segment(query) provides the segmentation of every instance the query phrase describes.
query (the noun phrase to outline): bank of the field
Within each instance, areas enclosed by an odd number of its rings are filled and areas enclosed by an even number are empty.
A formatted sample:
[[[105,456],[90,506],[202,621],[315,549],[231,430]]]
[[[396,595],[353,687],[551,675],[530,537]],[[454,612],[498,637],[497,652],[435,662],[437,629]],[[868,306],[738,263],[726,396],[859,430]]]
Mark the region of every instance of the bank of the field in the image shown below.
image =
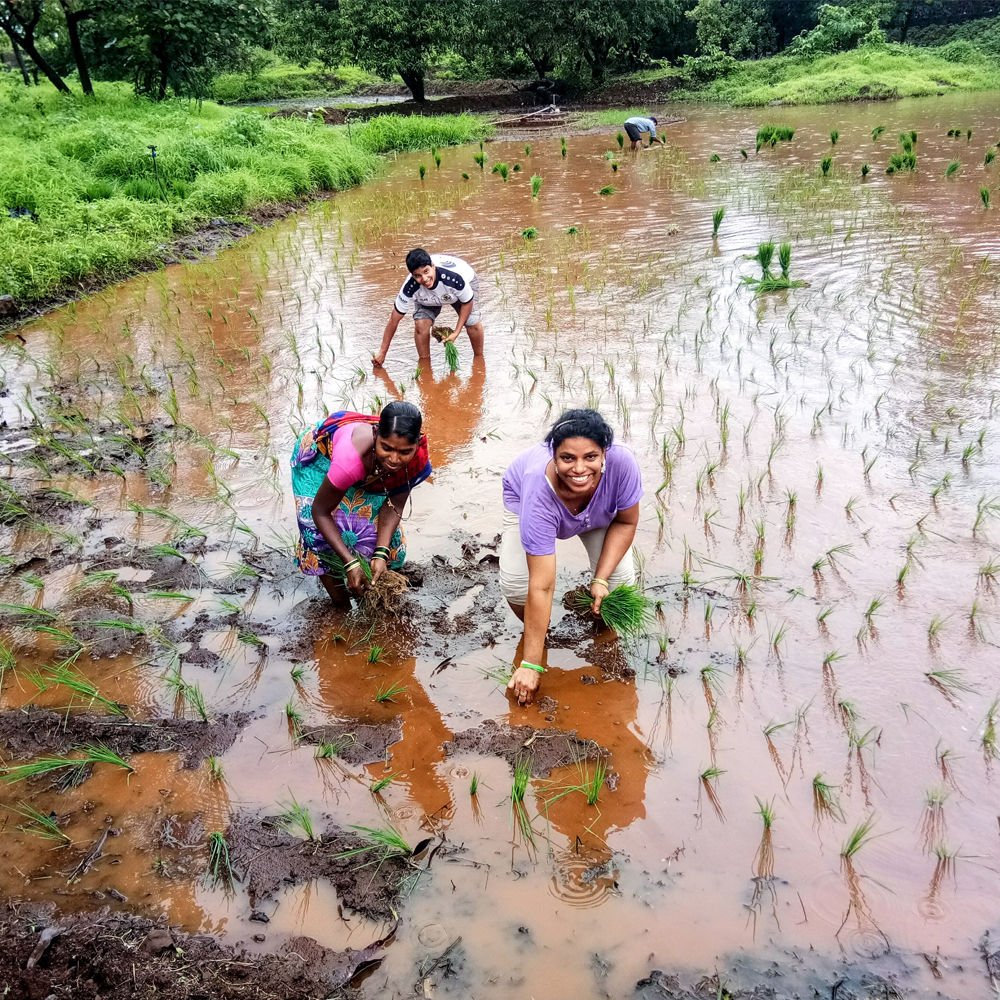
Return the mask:
[[[217,218],[238,219],[266,205],[287,203],[360,184],[375,174],[380,153],[473,141],[490,134],[486,120],[472,116],[410,117],[383,116],[346,132],[315,121],[270,118],[257,111],[235,111],[210,102],[150,102],[136,99],[125,85],[100,85],[95,100],[62,97],[49,87],[24,88],[19,81],[0,79],[0,295],[12,295],[22,311],[80,283],[91,284],[123,277],[162,258],[164,246]]]
[[[385,84],[382,79],[354,65],[346,65],[330,68],[314,63],[301,66],[276,59],[257,73],[226,73],[216,76],[212,85],[212,97],[218,101],[228,103],[254,102],[311,97],[332,97],[356,93],[363,88]]]
[[[762,106],[770,104],[811,104],[938,95],[957,90],[974,91],[1000,89],[1000,63],[989,51],[967,41],[955,41],[939,47],[925,48],[912,45],[888,44],[824,56],[797,56],[781,55],[759,60],[740,62],[727,74],[704,84],[681,83],[673,91],[672,98],[708,100],[739,106]]]

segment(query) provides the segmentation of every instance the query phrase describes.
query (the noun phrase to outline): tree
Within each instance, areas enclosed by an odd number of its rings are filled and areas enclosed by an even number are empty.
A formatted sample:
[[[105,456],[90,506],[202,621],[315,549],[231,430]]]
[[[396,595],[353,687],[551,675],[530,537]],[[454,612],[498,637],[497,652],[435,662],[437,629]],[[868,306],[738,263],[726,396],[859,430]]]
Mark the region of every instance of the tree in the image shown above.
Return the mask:
[[[93,8],[81,7],[73,0],[59,0],[65,18],[70,45],[74,60],[77,68],[82,90],[85,95],[93,96],[93,90],[88,67],[80,37],[79,26],[81,22],[93,17],[95,12]]]
[[[345,24],[341,13],[339,0],[274,0],[273,7],[275,26],[274,30],[276,46],[283,54],[302,64],[313,58],[317,59],[327,67],[333,67],[339,64],[345,52]]]
[[[774,24],[774,13],[772,0],[699,0],[686,14],[695,24],[699,52],[703,54],[724,53],[735,58],[756,58],[775,51],[778,40]]]
[[[0,27],[8,36],[17,53],[19,48],[32,60],[39,70],[53,85],[61,93],[70,94],[71,90],[56,70],[38,50],[36,34],[44,11],[44,0],[0,0]]]
[[[340,13],[344,23],[347,49],[361,66],[383,76],[399,75],[417,102],[425,101],[425,78],[429,60],[450,42],[452,30],[456,30],[462,7],[454,1],[445,4],[432,0],[341,0]]]
[[[548,77],[554,69],[561,49],[565,46],[564,24],[559,11],[560,0],[494,0],[479,0],[467,8],[467,14],[459,30],[458,47],[470,61],[474,60],[488,71],[505,74],[525,60],[531,65],[538,79]]]
[[[261,8],[249,0],[120,0],[89,28],[90,48],[103,74],[116,79],[132,79],[137,93],[163,100],[169,91],[201,97],[207,93],[214,74],[222,70],[239,67],[245,60],[251,41],[267,36],[268,23]]]

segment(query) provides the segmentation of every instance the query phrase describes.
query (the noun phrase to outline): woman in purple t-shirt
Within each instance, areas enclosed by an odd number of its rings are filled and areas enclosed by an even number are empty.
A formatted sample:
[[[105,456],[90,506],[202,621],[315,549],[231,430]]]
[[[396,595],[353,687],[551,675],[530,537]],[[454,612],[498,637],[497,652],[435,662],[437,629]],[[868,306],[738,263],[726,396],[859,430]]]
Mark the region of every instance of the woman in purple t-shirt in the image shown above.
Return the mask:
[[[552,427],[544,442],[517,456],[503,476],[504,515],[500,553],[500,588],[514,612],[524,624],[523,657],[508,686],[522,705],[533,701],[544,667],[545,638],[551,615],[556,575],[555,540],[579,536],[589,554],[592,577],[590,588],[596,614],[609,590],[622,583],[634,583],[635,571],[631,548],[638,520],[642,486],[638,463],[629,449],[613,443],[613,430],[595,410],[577,409],[566,411]]]

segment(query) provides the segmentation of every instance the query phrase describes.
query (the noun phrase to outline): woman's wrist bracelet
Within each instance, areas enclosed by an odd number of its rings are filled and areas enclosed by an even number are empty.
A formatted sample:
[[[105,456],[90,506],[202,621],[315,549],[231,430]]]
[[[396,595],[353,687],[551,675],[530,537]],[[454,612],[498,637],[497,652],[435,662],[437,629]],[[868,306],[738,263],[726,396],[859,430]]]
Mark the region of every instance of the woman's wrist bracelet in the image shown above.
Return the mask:
[[[599,584],[610,590],[610,586],[609,582],[605,579],[594,576],[592,579],[592,584]]]
[[[522,660],[519,667],[533,670],[539,673],[545,673],[545,668],[541,665],[532,663],[528,661]]]
[[[344,570],[345,574],[356,568],[360,566],[360,558],[355,557],[355,558],[351,560],[344,564]]]
[[[376,559],[380,559],[386,562],[389,562],[390,552],[387,546],[377,546],[374,550],[372,557],[372,560]]]

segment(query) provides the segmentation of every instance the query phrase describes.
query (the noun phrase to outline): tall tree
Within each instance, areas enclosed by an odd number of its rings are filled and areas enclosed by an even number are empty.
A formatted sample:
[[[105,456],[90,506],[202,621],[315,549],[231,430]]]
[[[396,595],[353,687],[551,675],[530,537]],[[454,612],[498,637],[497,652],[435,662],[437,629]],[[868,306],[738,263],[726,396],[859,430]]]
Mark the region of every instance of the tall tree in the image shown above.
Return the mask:
[[[81,42],[79,27],[80,23],[93,17],[95,12],[92,7],[82,7],[74,0],[59,0],[66,21],[68,37],[75,64],[77,68],[82,90],[85,95],[93,96],[93,90],[88,65]]]
[[[317,59],[327,67],[336,66],[344,56],[345,46],[345,25],[340,9],[340,0],[273,0],[272,6],[275,20],[274,32],[276,47],[288,57],[303,64],[311,59]]]
[[[425,101],[425,77],[430,59],[439,51],[450,45],[452,36],[456,33],[463,13],[462,5],[453,0],[446,4],[432,0],[341,0],[340,13],[344,24],[347,49],[362,67],[384,76],[399,75],[417,102]]]
[[[59,74],[38,49],[36,36],[44,9],[43,0],[0,0],[0,27],[8,36],[15,47],[19,46],[60,93],[70,94],[71,90]]]
[[[207,93],[213,75],[223,69],[239,66],[243,63],[251,41],[266,37],[268,24],[262,9],[250,0],[119,0],[88,29],[91,49],[102,73],[113,78],[132,79],[136,92],[162,100],[171,92],[201,97]]]

